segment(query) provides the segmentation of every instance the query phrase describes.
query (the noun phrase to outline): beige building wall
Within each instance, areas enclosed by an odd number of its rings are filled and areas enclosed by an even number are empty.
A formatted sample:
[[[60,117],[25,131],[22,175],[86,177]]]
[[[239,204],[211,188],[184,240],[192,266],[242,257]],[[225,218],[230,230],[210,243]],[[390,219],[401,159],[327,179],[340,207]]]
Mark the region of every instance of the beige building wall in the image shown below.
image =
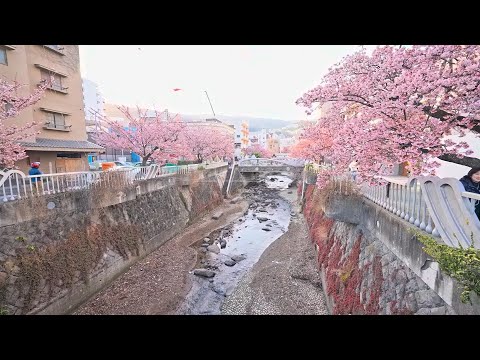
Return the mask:
[[[41,100],[32,106],[24,110],[15,118],[7,119],[4,124],[21,126],[32,122],[36,123],[35,130],[39,133],[32,137],[23,139],[24,141],[35,142],[35,138],[69,141],[86,141],[87,137],[83,99],[82,81],[80,72],[79,45],[53,45],[53,49],[46,45],[0,45],[2,47],[7,49],[7,65],[0,64],[0,78],[10,81],[16,81],[24,86],[19,91],[19,96],[26,96],[36,90],[43,77],[54,75],[58,82],[53,86],[45,91]],[[44,173],[59,172],[65,167],[73,171],[81,171],[88,170],[87,152],[95,151],[84,143],[81,148],[71,148],[67,146],[63,148],[39,148],[38,146],[26,147],[28,158],[18,161],[16,165],[22,171],[28,171],[31,161],[41,161],[41,169]],[[59,125],[47,127],[46,122],[50,120],[47,110],[65,115],[65,127]],[[66,159],[59,153],[80,154],[80,158]]]
[[[279,141],[276,139],[270,138],[268,139],[267,140],[267,149],[271,152],[275,154],[280,152],[280,150]]]
[[[235,129],[224,123],[208,122],[189,122],[185,124],[189,125],[187,126],[207,127],[219,130],[225,133],[230,135],[232,138],[232,142],[234,141]]]
[[[19,96],[27,96],[30,92],[30,83],[25,45],[14,45],[15,49],[14,50],[6,48],[7,59],[8,65],[0,64],[0,78],[9,82],[16,81],[23,85],[18,91]],[[24,110],[16,118],[4,120],[6,126],[14,124],[19,126],[24,125],[33,121],[33,107],[29,107]]]
[[[40,169],[44,174],[53,173],[71,172],[82,171],[89,171],[88,157],[86,153],[81,153],[81,158],[75,159],[57,158],[57,152],[37,151],[27,151],[27,155],[28,157],[17,162],[17,166],[19,170],[27,174],[30,169],[31,162],[37,161],[41,163]]]
[[[28,157],[17,162],[17,166],[19,170],[25,173],[29,172],[31,162],[37,161],[41,162],[40,170],[44,173],[50,173],[49,168],[49,163],[52,163],[52,167],[55,167],[56,157],[56,153],[54,152],[30,151],[27,152]]]
[[[87,140],[85,124],[85,116],[83,106],[83,97],[82,82],[80,72],[79,53],[79,49],[77,45],[62,45],[64,49],[62,55],[48,48],[41,46],[27,46],[27,57],[32,89],[41,81],[41,69],[34,64],[38,64],[50,68],[55,71],[67,75],[62,77],[62,86],[68,88],[65,93],[51,90],[47,90],[48,94],[35,105],[34,116],[34,121],[40,124],[40,134],[36,137],[66,140],[78,140],[82,141]],[[43,126],[47,119],[47,113],[41,109],[44,108],[64,112],[68,114],[65,121],[66,125],[71,125],[70,131],[44,129]]]
[[[85,125],[85,116],[83,108],[83,98],[79,59],[79,49],[77,45],[62,45],[63,50],[57,51],[41,45],[15,45],[15,50],[7,50],[8,66],[0,65],[0,76],[10,81],[15,81],[27,85],[22,90],[21,95],[26,95],[34,91],[41,80],[42,71],[49,73],[56,73],[66,76],[60,76],[62,87],[69,88],[64,91],[56,91],[47,89],[42,99],[30,108],[24,110],[17,118],[8,120],[7,125],[13,124],[22,125],[35,121],[37,125],[35,129],[40,132],[36,137],[43,138],[66,140],[87,140]],[[44,129],[47,118],[47,114],[42,108],[66,113],[65,125],[71,125],[68,132],[61,129]]]
[[[125,115],[117,108],[122,105],[113,104],[109,103],[105,103],[104,110],[105,108],[105,114],[109,117],[125,117]],[[133,111],[136,109],[129,107],[130,112],[131,111]]]

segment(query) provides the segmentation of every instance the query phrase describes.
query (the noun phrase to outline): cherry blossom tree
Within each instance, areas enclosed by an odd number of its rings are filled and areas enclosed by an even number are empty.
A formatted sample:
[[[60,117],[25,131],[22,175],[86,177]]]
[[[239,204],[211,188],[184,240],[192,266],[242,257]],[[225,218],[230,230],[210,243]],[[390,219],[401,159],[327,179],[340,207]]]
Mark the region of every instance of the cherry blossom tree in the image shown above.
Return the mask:
[[[316,126],[305,127],[298,142],[292,147],[291,154],[292,157],[312,160],[317,163],[324,161],[325,157],[331,155],[331,150],[333,143],[333,134],[329,132],[329,129]]]
[[[251,156],[252,154],[256,156],[258,158],[268,158],[272,157],[273,154],[267,149],[263,148],[260,144],[254,144],[244,150],[245,154]]]
[[[106,147],[121,149],[127,149],[138,154],[142,157],[142,165],[146,165],[148,160],[152,157],[158,163],[162,163],[168,161],[176,161],[179,157],[187,154],[184,141],[182,141],[182,134],[185,129],[185,125],[176,115],[171,119],[166,119],[163,112],[155,112],[155,116],[149,116],[146,110],[138,109],[137,114],[132,114],[126,106],[119,106],[118,108],[124,115],[128,122],[128,126],[116,120],[109,119],[108,117],[102,117],[102,121],[105,127],[96,133],[95,137],[98,143]]]
[[[199,162],[217,157],[221,158],[233,156],[234,148],[233,137],[223,131],[211,127],[191,125],[187,127],[183,134],[185,143],[185,148],[189,154],[188,158],[193,158]]]
[[[394,165],[409,161],[413,175],[434,173],[439,164],[436,158],[469,166],[480,166],[480,159],[468,157],[473,153],[466,142],[450,140],[448,136],[454,133],[464,136],[467,131],[480,132],[480,46],[435,45],[431,46],[395,47],[391,46],[377,47],[370,56],[363,49],[345,58],[330,69],[318,86],[304,94],[296,103],[307,108],[307,113],[311,113],[315,107],[322,106],[322,116],[312,128],[306,138],[317,143],[321,142],[314,132],[325,131],[333,135],[331,146],[318,152],[331,159],[334,166],[328,175],[344,173],[352,159],[359,159],[360,174],[364,180],[372,180],[375,175],[389,175]]]
[[[31,106],[39,101],[42,97],[46,88],[51,83],[43,80],[36,90],[26,96],[19,96],[18,93],[22,85],[16,82],[10,82],[0,79],[0,168],[9,168],[14,167],[15,162],[26,157],[24,149],[18,142],[38,133],[35,129],[35,124],[34,122],[20,126],[14,125],[9,125],[9,119],[14,119],[19,115],[21,111]]]

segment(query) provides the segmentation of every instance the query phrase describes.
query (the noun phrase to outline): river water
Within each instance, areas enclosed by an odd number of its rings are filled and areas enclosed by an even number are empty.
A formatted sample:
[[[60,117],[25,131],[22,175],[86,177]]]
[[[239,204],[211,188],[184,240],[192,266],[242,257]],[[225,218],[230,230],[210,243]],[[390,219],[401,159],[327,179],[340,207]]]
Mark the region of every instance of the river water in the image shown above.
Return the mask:
[[[277,175],[267,177],[264,181],[257,183],[250,183],[244,190],[243,197],[249,201],[249,209],[241,218],[225,227],[210,234],[207,241],[200,239],[194,244],[199,253],[199,258],[196,268],[215,271],[215,276],[210,278],[189,274],[192,278],[192,287],[185,300],[178,308],[177,314],[220,314],[222,305],[225,300],[233,291],[241,279],[258,260],[267,247],[288,230],[291,216],[290,205],[279,195],[279,191],[289,191],[288,188],[292,181],[287,176]],[[218,254],[207,250],[207,244],[215,244],[220,250]],[[224,240],[226,244],[224,248],[220,248],[220,240]]]

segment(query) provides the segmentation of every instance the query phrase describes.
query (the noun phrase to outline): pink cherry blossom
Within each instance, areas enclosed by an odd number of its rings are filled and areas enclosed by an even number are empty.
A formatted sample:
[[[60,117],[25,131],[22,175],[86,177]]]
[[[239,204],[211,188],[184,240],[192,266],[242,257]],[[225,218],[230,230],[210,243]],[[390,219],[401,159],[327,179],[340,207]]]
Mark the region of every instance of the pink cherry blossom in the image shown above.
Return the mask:
[[[454,130],[461,134],[467,131],[480,132],[480,45],[435,45],[406,48],[389,46],[379,47],[369,56],[364,49],[346,57],[330,69],[317,86],[304,94],[297,102],[310,112],[318,106],[322,106],[322,115],[315,124],[306,130],[296,148],[303,156],[315,160],[328,156],[334,167],[319,177],[319,186],[330,176],[344,174],[348,169],[348,164],[356,158],[359,163],[359,175],[363,181],[373,181],[375,175],[391,175],[393,165],[409,161],[413,175],[434,173],[439,164],[435,159],[440,158],[461,163],[472,152],[467,143],[444,138]],[[469,161],[480,161],[471,157]]]
[[[186,157],[194,159],[200,162],[209,159],[228,157],[232,157],[234,152],[233,143],[234,140],[232,135],[218,129],[213,128],[201,125],[202,126],[190,125],[185,130],[183,134],[186,149],[188,154]]]
[[[270,158],[273,156],[272,152],[267,149],[263,148],[260,144],[254,144],[244,150],[244,152],[245,154],[250,156],[253,154],[260,156],[262,158]]]
[[[0,168],[10,168],[14,167],[15,162],[26,157],[24,149],[18,142],[38,133],[35,129],[35,123],[33,122],[22,126],[10,125],[8,119],[13,119],[17,117],[21,111],[31,106],[39,101],[42,97],[49,82],[42,82],[35,91],[26,96],[19,96],[18,93],[22,86],[16,82],[10,82],[0,79]]]
[[[171,119],[166,119],[163,112],[155,112],[155,116],[149,116],[146,110],[138,109],[138,115],[131,113],[127,107],[123,106],[117,107],[124,115],[128,122],[128,126],[118,121],[103,117],[102,122],[106,125],[106,129],[103,129],[95,135],[96,140],[103,146],[118,149],[127,149],[141,156],[144,166],[151,157],[159,163],[169,161],[176,161],[179,157],[187,153],[184,140],[182,142],[182,134],[185,129],[186,125],[176,116]]]

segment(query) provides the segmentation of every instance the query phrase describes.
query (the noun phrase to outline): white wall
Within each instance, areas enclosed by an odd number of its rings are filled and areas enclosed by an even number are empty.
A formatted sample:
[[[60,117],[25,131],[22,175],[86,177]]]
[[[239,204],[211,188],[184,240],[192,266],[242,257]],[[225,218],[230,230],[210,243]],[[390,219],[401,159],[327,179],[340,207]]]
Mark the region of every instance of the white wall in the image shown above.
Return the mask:
[[[262,148],[266,148],[267,145],[266,140],[267,131],[266,129],[262,129],[262,130],[255,132],[251,132],[250,134],[251,136],[254,135],[258,138],[258,142],[259,144]]]
[[[102,115],[104,114],[104,101],[103,97],[98,89],[98,85],[95,83],[87,79],[82,79],[83,94],[83,98],[85,115],[87,120],[94,120],[95,118],[94,114],[92,114],[92,111],[95,111]]]
[[[438,159],[436,160],[442,164],[436,171],[437,176],[441,178],[450,177],[459,179],[468,173],[470,169],[469,167],[456,164],[444,161]],[[468,143],[472,151],[475,153],[469,156],[474,157],[480,158],[480,139],[477,134],[468,132],[465,137],[461,138],[457,135],[453,135],[446,137],[456,141],[464,141]]]

